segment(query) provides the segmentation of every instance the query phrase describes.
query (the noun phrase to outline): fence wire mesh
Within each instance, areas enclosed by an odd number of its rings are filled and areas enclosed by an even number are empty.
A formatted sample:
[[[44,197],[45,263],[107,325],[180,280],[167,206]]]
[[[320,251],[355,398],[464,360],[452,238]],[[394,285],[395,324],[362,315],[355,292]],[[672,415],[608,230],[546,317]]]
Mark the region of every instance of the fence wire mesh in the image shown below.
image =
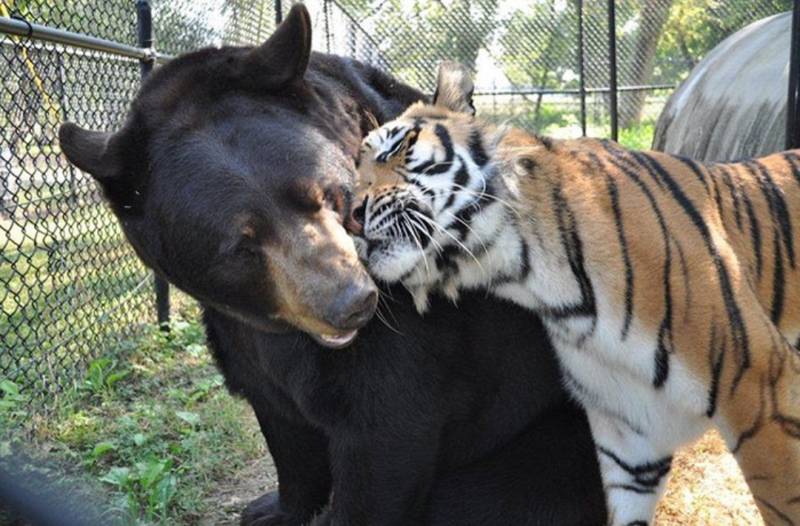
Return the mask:
[[[40,400],[80,379],[89,361],[117,349],[144,324],[155,321],[151,277],[127,245],[89,177],[70,166],[60,154],[56,138],[57,124],[68,119],[90,128],[112,130],[119,124],[140,83],[138,62],[113,55],[50,44],[33,39],[0,35],[0,306],[0,379],[11,380]],[[437,62],[455,58],[476,72],[476,101],[482,116],[551,134],[573,136],[581,133],[581,63],[589,134],[603,136],[608,134],[608,3],[604,0],[308,0],[313,22],[313,45],[316,50],[350,56],[381,68],[427,92],[433,91]],[[673,86],[683,79],[706,52],[728,35],[755,20],[790,9],[792,0],[620,0],[615,3],[621,137],[636,145],[637,132],[651,128]],[[153,0],[152,5],[155,45],[160,52],[173,55],[208,45],[251,45],[263,41],[275,28],[277,2],[234,0]],[[43,2],[0,0],[0,16],[14,15],[36,23],[136,46],[136,12],[133,0],[87,0]],[[288,11],[291,2],[283,1],[283,14]]]

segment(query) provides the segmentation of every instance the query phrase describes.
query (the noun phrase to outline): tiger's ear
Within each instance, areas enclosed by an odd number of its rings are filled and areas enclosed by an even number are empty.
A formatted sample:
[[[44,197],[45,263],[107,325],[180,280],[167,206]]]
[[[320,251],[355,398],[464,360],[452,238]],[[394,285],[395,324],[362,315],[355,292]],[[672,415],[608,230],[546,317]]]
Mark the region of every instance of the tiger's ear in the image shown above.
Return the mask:
[[[452,111],[461,113],[476,114],[472,99],[474,90],[474,86],[469,69],[461,64],[451,61],[443,61],[439,66],[436,91],[433,96],[433,104],[446,108]]]

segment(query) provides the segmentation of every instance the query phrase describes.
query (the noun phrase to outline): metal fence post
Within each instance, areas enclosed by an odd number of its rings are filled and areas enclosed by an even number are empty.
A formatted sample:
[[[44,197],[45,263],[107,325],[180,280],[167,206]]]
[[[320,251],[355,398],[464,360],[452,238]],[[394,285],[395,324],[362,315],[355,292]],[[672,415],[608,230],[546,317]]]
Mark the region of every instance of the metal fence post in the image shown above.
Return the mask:
[[[786,148],[789,149],[800,147],[800,0],[794,0],[790,47],[789,88],[787,106],[786,139]]]
[[[275,18],[276,26],[280,24],[282,21],[282,4],[281,0],[274,0],[275,16]]]
[[[136,0],[138,44],[141,48],[148,49],[153,49],[152,17],[150,4],[148,0]],[[169,285],[166,280],[154,273],[154,284],[156,299],[157,318],[159,325],[163,330],[167,330],[170,317],[169,290]],[[155,61],[155,52],[151,57],[140,60],[140,68],[142,79],[146,77],[152,69]]]
[[[584,28],[584,19],[583,0],[577,0],[578,18],[578,70],[579,80],[580,102],[580,119],[582,132],[582,136],[586,137],[587,133],[586,99],[585,70]]]
[[[614,0],[608,0],[608,47],[609,69],[609,99],[610,125],[611,137],[614,141],[618,141],[618,99],[617,72],[616,33],[616,21],[615,4]]]

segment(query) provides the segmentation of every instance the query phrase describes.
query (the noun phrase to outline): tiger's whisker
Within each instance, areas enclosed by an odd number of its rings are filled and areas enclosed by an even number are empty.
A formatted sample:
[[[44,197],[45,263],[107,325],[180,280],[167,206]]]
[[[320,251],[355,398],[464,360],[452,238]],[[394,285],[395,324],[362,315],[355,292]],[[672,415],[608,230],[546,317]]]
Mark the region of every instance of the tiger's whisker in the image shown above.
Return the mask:
[[[483,273],[487,273],[486,272],[481,263],[471,250],[446,229],[432,219],[427,217],[420,213],[412,210],[411,212],[417,217],[427,222],[440,231],[448,236],[472,258]]]

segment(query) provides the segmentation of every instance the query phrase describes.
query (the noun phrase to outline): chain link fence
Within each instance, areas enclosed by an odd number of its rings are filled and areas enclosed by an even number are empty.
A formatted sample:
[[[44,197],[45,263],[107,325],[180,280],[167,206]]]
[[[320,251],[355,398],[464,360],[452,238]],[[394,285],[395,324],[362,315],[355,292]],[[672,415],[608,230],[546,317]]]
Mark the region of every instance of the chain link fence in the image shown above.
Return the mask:
[[[58,124],[67,119],[95,129],[113,129],[119,124],[140,83],[139,61],[124,56],[48,43],[31,37],[0,34],[0,347],[0,380],[8,379],[40,401],[80,379],[88,363],[99,356],[120,351],[139,328],[156,320],[151,276],[129,248],[89,177],[69,165],[59,152],[56,137]],[[426,91],[433,91],[437,63],[444,58],[457,59],[476,72],[476,101],[482,116],[556,135],[609,135],[609,2],[602,0],[309,0],[314,26],[313,43],[316,50],[350,56],[371,63]],[[791,0],[623,0],[615,2],[619,123],[621,138],[634,146],[647,147],[654,122],[667,96],[704,54],[726,36],[750,22],[791,8]],[[263,41],[289,7],[288,2],[229,0],[154,0],[151,5],[156,49],[172,55],[209,45],[250,45]],[[23,1],[0,0],[0,17],[15,16],[25,21],[136,46],[138,40],[134,0]]]

